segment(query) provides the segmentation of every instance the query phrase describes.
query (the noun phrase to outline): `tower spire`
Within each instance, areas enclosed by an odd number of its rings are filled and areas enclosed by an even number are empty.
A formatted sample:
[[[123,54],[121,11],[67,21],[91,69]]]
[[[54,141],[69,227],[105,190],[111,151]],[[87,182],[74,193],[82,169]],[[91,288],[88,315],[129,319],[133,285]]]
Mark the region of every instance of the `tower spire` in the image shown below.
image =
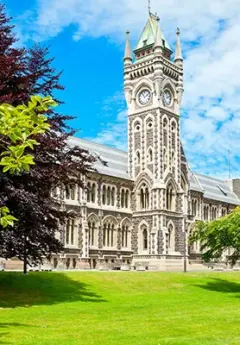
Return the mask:
[[[174,61],[177,65],[181,66],[183,61],[182,51],[181,47],[180,32],[179,28],[177,28],[176,36],[177,34],[176,46],[175,57]]]
[[[132,63],[132,52],[130,44],[129,35],[130,35],[130,31],[127,31],[126,34],[126,43],[125,47],[124,62],[126,64]]]
[[[150,15],[151,13],[151,0],[148,0],[148,11]]]
[[[159,23],[160,19],[161,18],[157,17],[157,22],[158,24],[157,28],[157,32],[155,41],[154,50],[156,53],[159,52],[161,53],[162,45],[162,35]]]

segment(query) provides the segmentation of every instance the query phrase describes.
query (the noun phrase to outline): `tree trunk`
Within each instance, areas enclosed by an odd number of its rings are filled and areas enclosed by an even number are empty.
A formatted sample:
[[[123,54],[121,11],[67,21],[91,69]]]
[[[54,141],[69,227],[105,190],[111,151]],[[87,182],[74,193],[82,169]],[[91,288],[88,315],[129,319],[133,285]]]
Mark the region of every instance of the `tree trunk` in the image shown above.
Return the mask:
[[[27,274],[27,260],[26,245],[26,235],[24,235],[24,256],[23,269],[23,273],[26,274]]]

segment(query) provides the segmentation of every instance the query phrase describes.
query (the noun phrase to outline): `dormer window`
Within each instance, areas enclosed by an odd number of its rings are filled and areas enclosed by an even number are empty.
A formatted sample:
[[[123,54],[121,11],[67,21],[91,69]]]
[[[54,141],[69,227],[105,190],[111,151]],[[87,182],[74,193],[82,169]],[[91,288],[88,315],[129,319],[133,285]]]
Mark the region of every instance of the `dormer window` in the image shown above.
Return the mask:
[[[147,44],[147,40],[144,40],[143,42],[143,46],[146,46]]]
[[[162,43],[164,48],[165,48],[165,41],[166,40],[162,39]]]

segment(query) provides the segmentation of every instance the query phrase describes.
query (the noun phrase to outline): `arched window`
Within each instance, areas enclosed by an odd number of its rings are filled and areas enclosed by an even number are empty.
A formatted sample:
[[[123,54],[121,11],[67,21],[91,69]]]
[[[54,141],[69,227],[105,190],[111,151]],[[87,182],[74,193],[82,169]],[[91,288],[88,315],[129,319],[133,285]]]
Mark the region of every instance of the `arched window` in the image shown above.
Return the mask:
[[[192,215],[195,216],[197,215],[197,200],[194,200],[193,198],[192,203]]]
[[[114,246],[114,236],[115,226],[113,222],[111,221],[106,221],[103,226],[103,246],[112,247]]]
[[[129,192],[130,191],[126,190],[125,195],[125,207],[128,208],[129,206]]]
[[[168,147],[168,133],[167,126],[168,128],[168,123],[166,118],[164,118],[163,125],[163,136],[164,146],[167,147]]]
[[[70,185],[66,185],[65,188],[65,195],[67,200],[69,200],[71,195]]]
[[[127,225],[123,225],[122,228],[122,247],[127,248],[128,246],[128,229],[129,229]]]
[[[75,200],[76,189],[76,185],[74,184],[70,184],[70,192],[71,200]]]
[[[94,221],[90,221],[88,222],[89,232],[89,244],[90,246],[94,246],[95,244],[95,223]]]
[[[140,204],[140,209],[148,209],[149,207],[149,190],[146,184],[145,183],[141,185],[140,192],[139,197],[140,195],[140,199],[139,206]]]
[[[172,134],[171,132],[172,138],[172,149],[175,149],[176,145],[176,124],[177,123],[173,122],[172,121],[171,128]]]
[[[91,184],[89,181],[87,184],[87,202],[90,202],[91,200]]]
[[[136,122],[134,126],[135,133],[136,132],[140,132],[141,128],[141,126],[139,122]]]
[[[71,244],[69,245],[74,245],[74,233],[75,223],[75,219],[71,218],[70,217],[67,221],[66,226],[66,243],[67,245]]]
[[[153,123],[151,119],[147,122],[147,129],[152,129],[153,127]]]
[[[148,163],[152,163],[153,161],[153,152],[151,148],[148,150]]]
[[[107,230],[107,226],[105,223],[103,226],[103,246],[106,246]]]
[[[140,165],[141,161],[141,158],[140,153],[138,150],[136,153],[136,164],[139,165]]]
[[[91,199],[92,203],[95,203],[96,201],[96,185],[94,182],[91,189]]]
[[[175,191],[174,189],[172,185],[173,184],[169,184],[168,188],[167,186],[166,197],[166,206],[167,210],[174,211],[175,211],[176,203],[176,199],[175,201],[176,195]]]
[[[170,252],[174,252],[175,250],[175,233],[174,228],[172,224],[171,223],[168,227],[168,233],[167,231],[166,241],[167,251]]]
[[[121,191],[121,207],[124,208],[125,195],[125,191],[123,188]]]
[[[108,185],[107,192],[107,205],[110,205],[111,203],[111,189]]]
[[[114,206],[115,204],[115,187],[112,187],[111,194],[111,205]]]
[[[163,149],[163,156],[164,168],[164,172],[167,168],[167,154],[165,146]]]
[[[204,220],[207,221],[208,221],[209,217],[209,210],[208,206],[204,206]]]
[[[148,233],[147,229],[144,229],[142,233],[143,245],[143,250],[147,250],[148,248]]]
[[[107,186],[103,185],[102,192],[102,204],[105,205],[106,203],[106,187]]]

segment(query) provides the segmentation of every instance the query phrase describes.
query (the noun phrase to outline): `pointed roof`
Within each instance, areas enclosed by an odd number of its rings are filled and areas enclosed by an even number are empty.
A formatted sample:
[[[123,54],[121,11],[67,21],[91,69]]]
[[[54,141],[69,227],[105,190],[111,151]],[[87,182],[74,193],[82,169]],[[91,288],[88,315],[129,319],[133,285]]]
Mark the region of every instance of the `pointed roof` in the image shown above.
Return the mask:
[[[126,43],[125,50],[124,59],[131,59],[132,61],[132,53],[130,43],[129,37],[130,33],[128,30],[126,33]]]
[[[183,61],[182,51],[181,46],[180,35],[180,31],[178,27],[176,34],[177,34],[176,46],[175,57],[174,61],[181,60],[179,61]]]
[[[149,18],[142,33],[138,42],[135,50],[138,50],[150,45],[155,44],[159,24],[158,23],[158,18],[157,16],[150,13],[149,16]],[[170,46],[161,30],[161,37],[165,42],[165,47],[170,50],[171,50]]]

